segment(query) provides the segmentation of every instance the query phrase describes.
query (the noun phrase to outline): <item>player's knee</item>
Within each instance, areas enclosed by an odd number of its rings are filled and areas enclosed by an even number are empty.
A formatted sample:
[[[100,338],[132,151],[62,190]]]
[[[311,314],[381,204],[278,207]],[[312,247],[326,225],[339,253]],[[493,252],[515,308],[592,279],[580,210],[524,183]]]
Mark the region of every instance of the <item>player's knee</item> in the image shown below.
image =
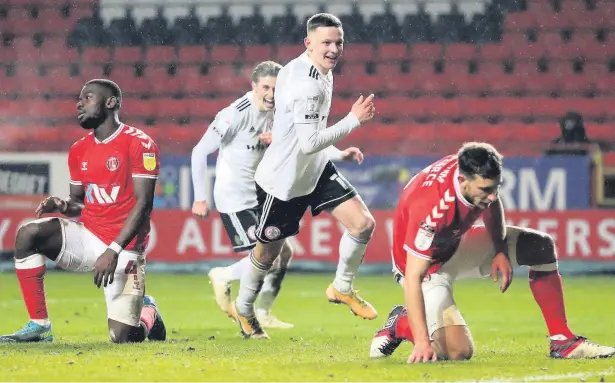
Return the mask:
[[[281,250],[280,257],[281,267],[285,267],[289,262],[292,257],[293,253],[293,249],[291,244],[287,241],[286,240]]]
[[[15,240],[16,258],[27,255],[27,251],[32,250],[39,231],[39,224],[32,222],[27,224],[23,225],[18,229]]]
[[[517,242],[517,259],[519,264],[529,266],[548,264],[557,262],[557,256],[555,244],[553,239],[549,234],[535,230],[527,229],[520,233]]]
[[[356,219],[348,230],[353,236],[364,239],[370,239],[376,227],[376,222],[373,216],[368,212],[360,216],[360,218]]]
[[[124,334],[121,330],[114,328],[109,328],[109,334],[111,342],[116,344],[125,343],[128,341],[126,334]]]
[[[466,360],[470,360],[473,355],[474,349],[472,344],[461,345],[450,349],[448,351],[447,359],[457,361]]]

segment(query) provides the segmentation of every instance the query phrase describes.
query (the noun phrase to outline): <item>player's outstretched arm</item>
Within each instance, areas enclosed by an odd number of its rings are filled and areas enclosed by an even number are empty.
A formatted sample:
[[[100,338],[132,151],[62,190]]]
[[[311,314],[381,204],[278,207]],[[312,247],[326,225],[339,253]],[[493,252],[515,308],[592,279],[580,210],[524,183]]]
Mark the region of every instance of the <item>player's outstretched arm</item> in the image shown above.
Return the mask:
[[[408,360],[408,363],[420,363],[434,361],[436,360],[436,355],[432,348],[428,332],[426,320],[424,296],[422,290],[422,282],[430,266],[431,261],[412,254],[408,253],[404,281],[404,290],[406,303],[408,314],[408,319],[411,331],[414,336],[415,346]]]

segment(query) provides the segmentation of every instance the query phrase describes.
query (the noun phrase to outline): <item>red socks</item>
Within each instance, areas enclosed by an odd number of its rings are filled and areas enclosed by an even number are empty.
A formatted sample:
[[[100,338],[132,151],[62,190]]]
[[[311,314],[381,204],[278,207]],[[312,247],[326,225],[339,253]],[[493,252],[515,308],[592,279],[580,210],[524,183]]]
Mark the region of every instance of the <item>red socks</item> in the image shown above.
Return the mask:
[[[407,340],[413,343],[414,341],[412,332],[409,323],[407,315],[407,309],[404,309],[397,320],[395,330],[395,337]]]
[[[46,268],[44,264],[33,268],[17,268],[21,265],[16,265],[16,274],[19,281],[25,303],[30,319],[41,320],[48,319],[48,314],[44,286],[44,277]]]
[[[145,326],[147,331],[148,335],[155,321],[156,315],[156,310],[154,307],[148,306],[144,306],[141,313],[140,320]]]
[[[534,297],[540,308],[543,314],[550,336],[561,335],[571,338],[575,336],[568,327],[565,309],[562,282],[558,271],[539,271],[529,270],[529,284]]]

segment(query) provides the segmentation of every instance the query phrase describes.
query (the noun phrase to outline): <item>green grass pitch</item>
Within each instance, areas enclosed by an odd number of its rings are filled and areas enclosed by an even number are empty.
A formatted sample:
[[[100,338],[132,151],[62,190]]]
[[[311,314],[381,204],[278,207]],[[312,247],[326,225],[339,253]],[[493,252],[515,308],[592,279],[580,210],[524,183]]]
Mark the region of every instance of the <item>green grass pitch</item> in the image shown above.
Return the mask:
[[[94,288],[91,275],[50,272],[46,278],[47,293],[56,342],[49,344],[0,345],[0,381],[331,381],[611,381],[615,381],[615,359],[597,360],[553,360],[548,357],[548,342],[544,322],[530,292],[526,278],[517,277],[507,293],[501,295],[496,284],[488,280],[460,281],[455,288],[456,299],[474,335],[476,350],[473,360],[464,362],[444,362],[431,365],[405,365],[411,344],[403,344],[390,359],[373,361],[368,359],[368,347],[373,334],[383,323],[392,306],[403,302],[402,292],[390,276],[359,276],[356,283],[363,296],[374,304],[381,316],[373,322],[354,317],[345,306],[332,305],[326,301],[324,292],[333,275],[289,274],[274,309],[280,319],[294,323],[296,328],[288,330],[269,330],[270,341],[244,340],[239,335],[237,326],[217,310],[206,275],[164,274],[148,274],[147,289],[157,300],[167,325],[169,340],[163,343],[146,342],[142,344],[114,345],[109,342],[106,327],[106,310],[102,292]],[[611,277],[564,277],[569,321],[572,329],[598,343],[615,345],[615,280]],[[28,320],[16,278],[13,273],[0,274],[0,333],[9,333],[22,326]]]

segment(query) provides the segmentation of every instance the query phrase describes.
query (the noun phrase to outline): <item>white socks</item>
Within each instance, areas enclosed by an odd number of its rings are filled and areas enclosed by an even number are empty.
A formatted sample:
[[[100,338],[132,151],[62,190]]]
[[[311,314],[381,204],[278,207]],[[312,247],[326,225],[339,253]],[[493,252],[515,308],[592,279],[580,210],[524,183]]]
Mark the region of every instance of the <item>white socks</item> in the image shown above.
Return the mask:
[[[246,317],[251,317],[255,315],[254,310],[254,303],[262,287],[266,275],[271,265],[266,265],[255,259],[252,251],[249,257],[245,257],[249,260],[250,264],[244,269],[241,276],[238,296],[236,300],[236,308],[239,314]]]
[[[362,264],[367,244],[369,240],[362,240],[354,237],[346,230],[340,241],[339,250],[339,260],[335,278],[332,285],[341,293],[346,294],[350,292],[352,288],[352,283],[360,265]]]

